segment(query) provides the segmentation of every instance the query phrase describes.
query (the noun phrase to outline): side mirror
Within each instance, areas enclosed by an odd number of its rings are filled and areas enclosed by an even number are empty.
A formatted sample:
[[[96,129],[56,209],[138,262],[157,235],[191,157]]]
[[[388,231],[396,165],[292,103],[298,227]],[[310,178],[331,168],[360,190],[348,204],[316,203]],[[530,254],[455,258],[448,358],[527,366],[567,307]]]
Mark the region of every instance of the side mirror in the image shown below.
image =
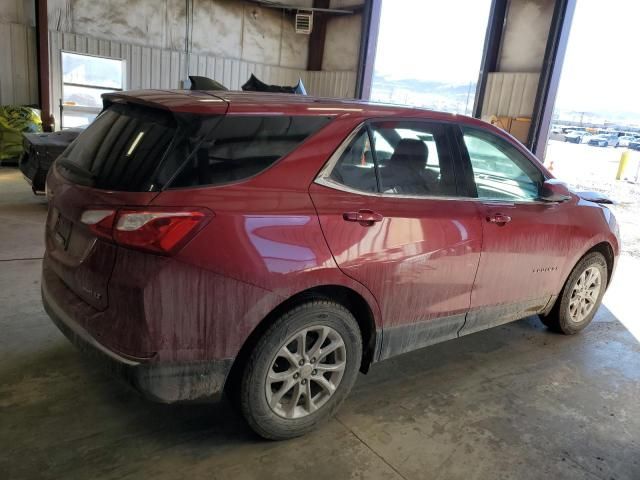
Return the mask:
[[[541,188],[540,195],[540,200],[548,202],[564,202],[571,199],[571,194],[569,189],[566,184],[556,179],[549,179],[544,182]]]

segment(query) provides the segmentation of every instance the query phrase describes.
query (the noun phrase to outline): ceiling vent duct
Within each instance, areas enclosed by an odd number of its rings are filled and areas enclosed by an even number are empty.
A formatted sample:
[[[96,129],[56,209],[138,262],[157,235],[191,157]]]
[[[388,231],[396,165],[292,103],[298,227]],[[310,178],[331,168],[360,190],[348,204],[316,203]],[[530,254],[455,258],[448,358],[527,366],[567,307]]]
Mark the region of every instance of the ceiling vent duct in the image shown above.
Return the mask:
[[[309,35],[311,33],[313,25],[313,11],[298,10],[295,16],[295,29],[296,33],[301,34],[305,34]]]

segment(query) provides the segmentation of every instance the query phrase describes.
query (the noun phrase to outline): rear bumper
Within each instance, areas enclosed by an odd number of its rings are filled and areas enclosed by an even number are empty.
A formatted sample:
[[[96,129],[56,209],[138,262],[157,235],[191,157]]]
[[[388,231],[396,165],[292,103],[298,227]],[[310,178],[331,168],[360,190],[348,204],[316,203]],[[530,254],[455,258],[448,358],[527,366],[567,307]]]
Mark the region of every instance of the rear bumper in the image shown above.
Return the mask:
[[[231,368],[233,360],[229,359],[201,362],[156,363],[151,359],[136,359],[124,356],[107,348],[99,342],[86,330],[65,312],[61,306],[65,299],[57,299],[50,293],[44,275],[42,281],[42,299],[45,310],[54,323],[69,340],[84,353],[96,359],[110,371],[126,381],[132,387],[151,400],[164,403],[171,403],[190,400],[201,400],[214,401],[218,399],[223,390],[226,378]]]

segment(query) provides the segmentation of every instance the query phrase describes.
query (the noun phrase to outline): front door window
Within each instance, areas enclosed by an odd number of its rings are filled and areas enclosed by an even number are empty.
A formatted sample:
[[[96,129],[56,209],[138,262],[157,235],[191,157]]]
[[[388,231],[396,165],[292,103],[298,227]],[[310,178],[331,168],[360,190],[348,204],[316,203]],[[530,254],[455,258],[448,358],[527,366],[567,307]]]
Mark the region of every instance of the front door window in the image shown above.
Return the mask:
[[[531,164],[529,160],[513,146],[506,141],[488,132],[467,128],[463,129],[464,140],[469,156],[478,197],[484,200],[529,201],[537,201],[544,178],[541,172]]]

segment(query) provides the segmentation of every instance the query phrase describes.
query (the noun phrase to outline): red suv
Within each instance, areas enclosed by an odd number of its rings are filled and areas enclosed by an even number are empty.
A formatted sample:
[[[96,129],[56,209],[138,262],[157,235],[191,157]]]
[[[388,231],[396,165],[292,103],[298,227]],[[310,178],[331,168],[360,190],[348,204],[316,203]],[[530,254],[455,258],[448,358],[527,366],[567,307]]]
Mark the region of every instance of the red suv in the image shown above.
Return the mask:
[[[42,285],[44,306],[55,323],[74,343],[106,361],[148,397],[164,402],[215,397],[224,389],[233,393],[250,425],[263,437],[281,439],[303,434],[336,410],[354,383],[358,371],[366,371],[373,362],[535,314],[551,329],[573,335],[591,322],[612,275],[619,249],[616,220],[607,208],[579,197],[556,180],[524,147],[504,132],[471,118],[416,109],[276,94],[151,91],[105,94],[103,113],[60,155],[48,177],[49,208]]]

